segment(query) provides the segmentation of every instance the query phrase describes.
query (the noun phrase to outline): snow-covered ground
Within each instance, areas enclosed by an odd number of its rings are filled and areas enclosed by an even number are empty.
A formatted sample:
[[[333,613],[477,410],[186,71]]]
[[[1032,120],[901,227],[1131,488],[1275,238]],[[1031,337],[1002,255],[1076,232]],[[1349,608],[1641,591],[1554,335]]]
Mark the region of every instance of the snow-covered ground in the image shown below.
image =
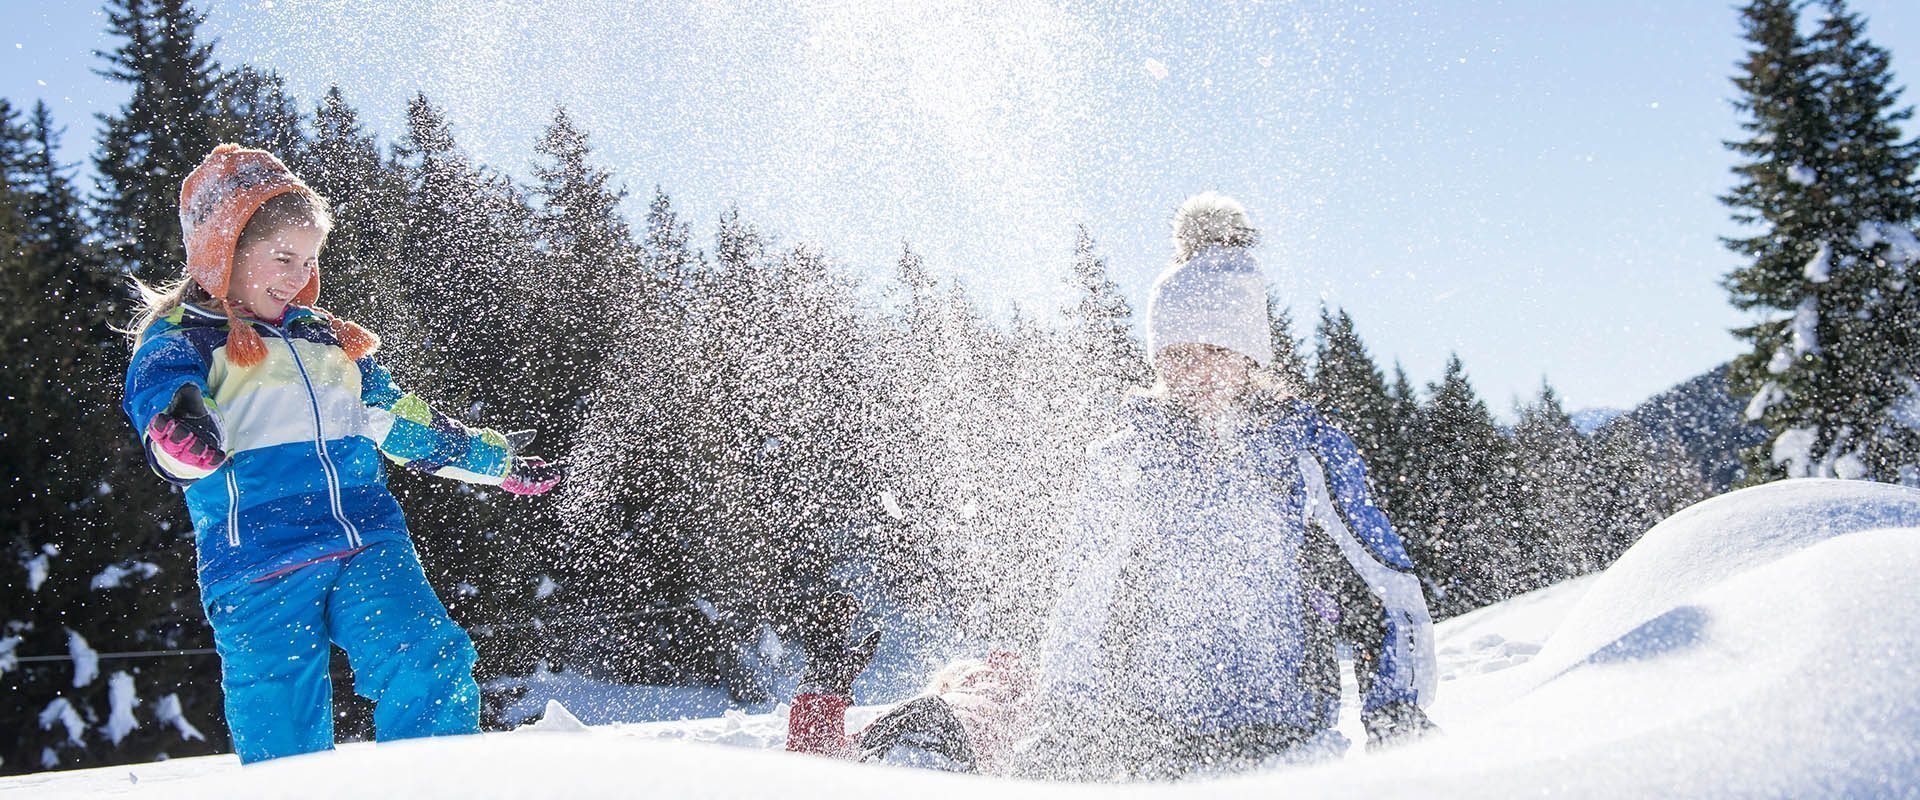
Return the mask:
[[[785,711],[684,721],[585,727],[557,708],[543,721],[506,734],[368,745],[242,769],[228,756],[0,779],[0,795],[42,798],[93,797],[723,797],[1005,797],[1201,797],[1259,795],[1296,797],[1679,796],[1859,797],[1920,796],[1920,581],[1920,490],[1857,482],[1798,480],[1745,490],[1702,502],[1659,525],[1605,573],[1556,586],[1448,621],[1440,627],[1441,692],[1432,714],[1446,733],[1384,754],[1355,751],[1332,763],[1178,784],[1139,786],[1061,786],[845,763],[781,752]],[[570,687],[553,678],[542,694],[561,695]],[[853,715],[860,724],[880,710],[866,706]],[[1351,713],[1341,727],[1357,735]]]

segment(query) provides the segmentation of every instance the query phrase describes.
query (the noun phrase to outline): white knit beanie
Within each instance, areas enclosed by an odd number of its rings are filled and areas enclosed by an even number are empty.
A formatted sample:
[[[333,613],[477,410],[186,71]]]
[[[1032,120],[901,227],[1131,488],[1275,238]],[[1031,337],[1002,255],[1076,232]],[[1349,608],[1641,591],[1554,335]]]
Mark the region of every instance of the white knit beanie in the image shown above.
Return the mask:
[[[1210,191],[1187,199],[1172,220],[1176,262],[1156,279],[1151,292],[1148,311],[1149,354],[1176,344],[1209,344],[1249,356],[1262,367],[1273,361],[1266,283],[1256,260],[1248,250],[1257,240],[1258,232],[1249,225],[1244,207],[1232,199]]]

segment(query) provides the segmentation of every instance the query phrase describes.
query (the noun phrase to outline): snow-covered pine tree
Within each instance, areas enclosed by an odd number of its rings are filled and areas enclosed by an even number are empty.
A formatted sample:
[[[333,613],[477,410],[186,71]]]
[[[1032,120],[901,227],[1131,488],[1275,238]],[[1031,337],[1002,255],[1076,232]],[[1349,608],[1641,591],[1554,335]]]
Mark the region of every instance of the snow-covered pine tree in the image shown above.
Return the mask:
[[[242,65],[223,74],[215,94],[216,118],[214,122],[215,135],[219,140],[267,150],[291,165],[307,145],[304,121],[293,98],[286,94],[283,78],[275,72]]]
[[[114,690],[87,656],[98,650],[161,650],[208,645],[197,602],[189,528],[173,491],[149,472],[118,411],[119,379],[126,360],[125,339],[110,328],[124,287],[100,262],[67,168],[57,162],[51,144],[59,137],[43,104],[24,126],[6,101],[0,101],[0,300],[11,310],[0,327],[0,389],[16,410],[0,420],[0,483],[13,488],[13,500],[0,510],[4,567],[0,569],[0,648],[18,656],[79,654],[78,661],[22,663],[0,673],[0,729],[16,732],[12,741],[0,745],[0,772],[14,772],[58,766],[75,767],[210,752],[205,735],[134,720],[135,729],[110,723],[116,697],[129,709],[134,699],[178,695],[191,719],[219,740],[216,662],[202,656],[172,657],[135,662],[136,680],[116,679]],[[44,710],[63,703],[81,728],[39,722]]]
[[[1351,317],[1342,309],[1329,310],[1323,307],[1316,335],[1315,367],[1310,395],[1317,408],[1336,422],[1354,441],[1361,454],[1369,462],[1388,450],[1388,401],[1384,377],[1355,330]]]
[[[528,414],[533,396],[545,391],[536,359],[545,331],[532,324],[529,282],[537,275],[533,213],[520,189],[507,178],[474,164],[457,144],[445,116],[421,94],[407,108],[407,132],[393,148],[395,167],[405,191],[398,219],[400,268],[395,285],[367,287],[369,291],[399,293],[411,300],[422,320],[415,339],[385,334],[381,350],[383,363],[418,366],[392,370],[398,382],[465,423],[500,428],[518,424],[540,424]],[[536,570],[550,533],[520,498],[394,469],[389,483],[405,509],[427,573],[453,617],[474,632],[481,659],[475,673],[483,684],[498,675],[524,673],[539,630],[538,607],[553,592]]]
[[[1281,299],[1277,292],[1271,289],[1268,293],[1268,305],[1274,361],[1266,368],[1270,377],[1287,390],[1304,396],[1310,386],[1307,361],[1301,350],[1301,342],[1294,334],[1291,310]]]
[[[1580,501],[1592,477],[1582,456],[1583,440],[1552,386],[1543,380],[1538,399],[1521,407],[1513,433],[1515,474],[1514,507],[1518,534],[1531,551],[1518,569],[1519,591],[1527,591],[1592,571],[1600,565],[1597,553],[1590,553],[1581,538],[1585,528],[1580,513]]]
[[[223,76],[211,43],[198,39],[198,28],[205,16],[185,0],[108,0],[105,10],[109,35],[120,41],[114,50],[96,53],[108,62],[101,75],[132,86],[131,98],[119,111],[103,116],[99,147],[94,160],[100,190],[94,201],[94,215],[110,264],[122,272],[156,283],[178,278],[184,257],[177,206],[180,183],[218,142],[220,108],[215,97]]]
[[[1437,614],[1452,616],[1511,596],[1511,575],[1518,558],[1510,530],[1508,491],[1509,444],[1495,425],[1488,408],[1473,389],[1457,356],[1450,357],[1442,380],[1427,387],[1431,398],[1422,411],[1419,444],[1414,452],[1409,507],[1401,513],[1402,531],[1432,593]]]
[[[1920,201],[1913,184],[1920,154],[1913,141],[1901,142],[1898,126],[1911,112],[1898,108],[1886,52],[1865,40],[1863,22],[1838,0],[1823,3],[1824,17],[1812,38],[1801,34],[1800,5],[1790,0],[1755,0],[1741,11],[1745,36],[1753,45],[1734,80],[1748,138],[1727,145],[1745,160],[1734,169],[1741,180],[1722,200],[1752,235],[1725,240],[1730,248],[1750,261],[1724,280],[1736,308],[1774,316],[1736,331],[1752,348],[1733,362],[1730,375],[1736,391],[1754,395],[1746,415],[1771,431],[1770,441],[1747,451],[1750,483],[1789,475],[1920,481],[1911,418],[1915,409],[1912,293],[1913,224]]]

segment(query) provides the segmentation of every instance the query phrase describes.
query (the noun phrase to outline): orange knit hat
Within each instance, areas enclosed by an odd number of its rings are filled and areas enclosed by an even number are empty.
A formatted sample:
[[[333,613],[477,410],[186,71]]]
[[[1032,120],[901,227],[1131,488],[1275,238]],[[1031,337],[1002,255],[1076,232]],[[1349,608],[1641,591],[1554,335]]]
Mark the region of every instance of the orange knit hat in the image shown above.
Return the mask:
[[[265,359],[265,343],[251,325],[240,322],[227,296],[237,243],[248,222],[263,204],[280,195],[297,192],[319,199],[318,195],[269,152],[228,143],[216,146],[183,182],[180,198],[180,217],[187,258],[187,274],[208,293],[225,304],[229,322],[227,357],[238,366],[253,366]],[[333,329],[350,356],[356,360],[376,348],[379,340],[360,326],[334,317]],[[312,306],[319,296],[320,280],[318,269],[291,301],[293,305]]]

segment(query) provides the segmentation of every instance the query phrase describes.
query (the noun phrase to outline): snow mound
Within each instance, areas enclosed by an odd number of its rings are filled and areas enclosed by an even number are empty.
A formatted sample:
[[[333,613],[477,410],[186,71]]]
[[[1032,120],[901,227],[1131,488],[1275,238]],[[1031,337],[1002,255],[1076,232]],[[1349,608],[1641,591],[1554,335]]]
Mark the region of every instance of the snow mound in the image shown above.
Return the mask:
[[[1683,604],[1687,597],[1736,575],[1784,557],[1822,541],[1849,534],[1884,528],[1920,528],[1920,491],[1894,485],[1824,479],[1802,479],[1776,482],[1729,493],[1697,503],[1658,524],[1595,581],[1580,603],[1571,609],[1537,660],[1560,671]]]
[[[542,718],[537,722],[527,727],[530,730],[548,732],[579,732],[589,729],[580,720],[571,713],[557,700],[548,700]]]

